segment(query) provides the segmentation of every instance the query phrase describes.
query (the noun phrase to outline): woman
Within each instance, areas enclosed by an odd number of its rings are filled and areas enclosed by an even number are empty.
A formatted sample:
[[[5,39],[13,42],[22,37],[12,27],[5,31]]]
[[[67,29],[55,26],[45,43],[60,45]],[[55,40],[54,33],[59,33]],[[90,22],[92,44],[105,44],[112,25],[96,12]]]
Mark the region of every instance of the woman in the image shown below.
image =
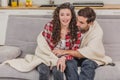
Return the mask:
[[[47,42],[50,48],[54,52],[55,49],[59,49],[72,50],[70,49],[74,50],[78,49],[80,44],[80,37],[81,35],[76,25],[76,17],[75,13],[74,8],[70,3],[64,3],[62,4],[55,9],[53,16],[53,20],[45,25],[44,29],[42,33],[42,34]],[[48,66],[43,63],[38,66],[37,68],[39,72],[40,76],[40,80],[49,80],[49,76],[51,70],[52,71],[54,78],[54,80],[63,80],[63,73],[61,72],[64,72],[66,66],[65,63],[68,60],[70,60],[74,58],[70,55],[57,55],[58,59],[57,64],[57,66],[53,67],[52,68]]]

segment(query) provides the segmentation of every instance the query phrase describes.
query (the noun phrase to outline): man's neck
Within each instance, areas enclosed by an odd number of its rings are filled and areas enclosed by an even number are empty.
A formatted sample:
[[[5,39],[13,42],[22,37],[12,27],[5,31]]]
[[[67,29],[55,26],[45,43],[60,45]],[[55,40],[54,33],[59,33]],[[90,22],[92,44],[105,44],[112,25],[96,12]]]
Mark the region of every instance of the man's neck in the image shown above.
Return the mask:
[[[87,29],[83,30],[81,30],[81,34],[82,32],[83,34],[87,32],[89,29],[88,27]]]

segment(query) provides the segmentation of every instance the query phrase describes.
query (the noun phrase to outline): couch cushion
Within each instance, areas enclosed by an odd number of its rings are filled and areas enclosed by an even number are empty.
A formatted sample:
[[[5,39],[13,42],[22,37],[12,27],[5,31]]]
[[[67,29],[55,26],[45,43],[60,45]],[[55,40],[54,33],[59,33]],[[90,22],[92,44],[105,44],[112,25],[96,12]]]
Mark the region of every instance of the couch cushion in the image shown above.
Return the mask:
[[[103,66],[96,69],[96,73],[95,78],[94,80],[120,80],[120,61],[114,63],[117,65],[113,66]]]
[[[14,16],[9,16],[8,23],[7,31],[6,36],[5,46],[6,45],[10,45],[19,47],[22,51],[22,55],[20,56],[23,56],[29,53],[30,54],[34,54],[35,50],[37,44],[36,41],[38,34],[42,31],[45,24],[51,20],[51,18],[47,17],[49,18],[45,17],[47,18],[42,18],[45,16],[37,16],[39,17],[35,16],[18,16],[12,15]]]
[[[106,16],[98,16],[98,19],[97,20],[102,28],[104,33],[103,40],[105,48],[106,54],[111,57],[113,57],[111,58],[115,61],[119,61],[120,59],[120,36],[119,38],[120,30],[120,16],[108,15],[110,16],[104,15]]]
[[[11,79],[15,80],[13,79],[18,80],[39,80],[39,73],[35,70],[25,73],[20,72],[14,69],[8,65],[2,65],[0,64],[0,80],[1,80],[1,78],[6,79],[8,78],[8,80],[10,79],[13,80]]]
[[[0,63],[1,63],[6,60],[13,59],[17,57],[21,54],[21,50],[17,47],[9,46],[0,46]]]

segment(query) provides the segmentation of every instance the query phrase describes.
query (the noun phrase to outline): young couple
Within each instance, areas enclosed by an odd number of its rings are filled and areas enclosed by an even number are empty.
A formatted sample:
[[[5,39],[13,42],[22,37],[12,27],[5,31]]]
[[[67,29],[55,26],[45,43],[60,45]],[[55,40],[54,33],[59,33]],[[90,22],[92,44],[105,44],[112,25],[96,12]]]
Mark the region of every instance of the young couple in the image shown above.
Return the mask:
[[[38,65],[37,69],[39,72],[40,76],[40,80],[49,80],[49,75],[52,71],[54,78],[54,80],[64,80],[63,77],[63,72],[65,73],[66,77],[67,80],[94,80],[95,72],[95,70],[98,66],[107,64],[112,62],[111,58],[105,55],[105,53],[102,41],[103,36],[103,32],[101,28],[97,22],[95,21],[96,17],[96,15],[93,9],[88,7],[78,10],[77,19],[75,14],[74,7],[69,3],[63,3],[56,8],[53,15],[53,20],[45,25],[44,29],[42,33],[43,36],[48,44],[50,48],[52,53],[56,55],[58,58],[56,66],[52,67],[48,66],[47,65],[43,63]],[[82,67],[81,68],[80,70],[80,74],[78,74],[78,66]]]

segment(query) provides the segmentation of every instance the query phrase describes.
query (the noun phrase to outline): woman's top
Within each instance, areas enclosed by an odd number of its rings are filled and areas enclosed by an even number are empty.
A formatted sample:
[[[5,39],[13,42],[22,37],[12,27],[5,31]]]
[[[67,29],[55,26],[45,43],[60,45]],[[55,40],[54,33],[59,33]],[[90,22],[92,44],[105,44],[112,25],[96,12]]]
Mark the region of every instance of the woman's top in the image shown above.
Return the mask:
[[[65,39],[61,39],[56,46],[55,49],[58,49],[65,50],[66,44],[65,42],[67,41]]]
[[[55,47],[57,46],[54,44],[53,45],[52,33],[53,29],[53,25],[52,22],[50,22],[45,25],[45,26],[42,34],[46,40],[52,51]],[[71,38],[68,31],[67,35],[65,37],[65,50],[75,50],[79,48],[80,44],[81,31],[80,33],[78,30],[77,35],[77,39],[74,43],[73,45]],[[70,55],[65,55],[67,60],[70,60],[74,58]]]

